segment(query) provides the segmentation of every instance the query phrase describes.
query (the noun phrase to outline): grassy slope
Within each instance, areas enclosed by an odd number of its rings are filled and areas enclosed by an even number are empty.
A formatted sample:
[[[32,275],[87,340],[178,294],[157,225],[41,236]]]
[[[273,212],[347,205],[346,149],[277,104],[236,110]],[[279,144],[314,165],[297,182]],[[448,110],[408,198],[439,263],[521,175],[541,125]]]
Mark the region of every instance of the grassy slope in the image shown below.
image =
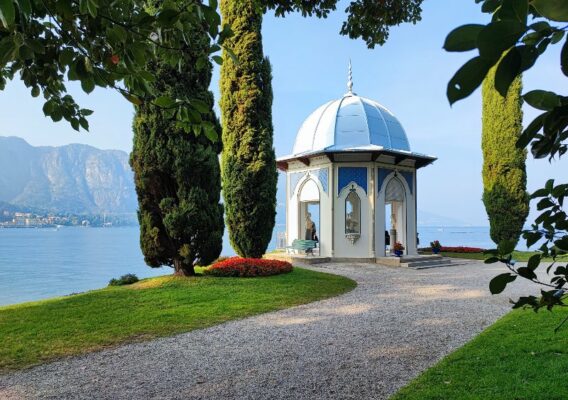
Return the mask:
[[[537,313],[527,310],[517,310],[510,313],[483,332],[472,341],[448,356],[436,365],[425,372],[396,394],[391,400],[464,399],[568,399],[568,327],[563,328],[556,335],[553,330],[568,313],[566,309],[556,310],[552,312],[542,311]]]
[[[310,302],[343,293],[355,287],[355,282],[343,277],[296,268],[292,273],[264,278],[218,278],[210,277],[182,278],[167,276],[143,280],[134,285],[102,289],[72,296],[10,306],[0,308],[0,372],[29,366],[64,356],[87,352],[122,343],[144,340],[206,327],[230,320]]]
[[[441,255],[446,257],[459,258],[479,260],[484,260],[490,256],[480,253],[460,253],[446,252],[442,252]],[[537,254],[537,252],[519,251],[515,251],[513,254],[513,259],[520,262],[526,262],[532,255]],[[565,256],[559,256],[556,260],[563,261],[568,260],[568,256],[564,255]],[[552,259],[545,259],[545,261],[552,261]]]

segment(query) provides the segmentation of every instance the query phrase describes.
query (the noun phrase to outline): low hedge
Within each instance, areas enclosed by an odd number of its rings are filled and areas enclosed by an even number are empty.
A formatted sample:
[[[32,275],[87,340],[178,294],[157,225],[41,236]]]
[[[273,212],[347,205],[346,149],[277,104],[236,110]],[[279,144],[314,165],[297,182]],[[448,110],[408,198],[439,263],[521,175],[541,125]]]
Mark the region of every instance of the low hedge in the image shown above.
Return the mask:
[[[266,259],[243,258],[239,257],[234,257],[217,262],[204,270],[204,274],[220,277],[251,277],[277,275],[291,272],[293,268],[289,262],[276,260]]]
[[[450,247],[442,246],[441,249],[442,252],[464,253],[482,253],[486,250],[485,249],[473,247],[462,247],[464,246]]]
[[[442,252],[461,253],[482,253],[486,250],[485,249],[473,247],[455,246],[457,247],[442,246],[440,251]],[[432,251],[431,247],[426,247],[424,248],[420,248],[417,250],[421,253],[431,253]]]

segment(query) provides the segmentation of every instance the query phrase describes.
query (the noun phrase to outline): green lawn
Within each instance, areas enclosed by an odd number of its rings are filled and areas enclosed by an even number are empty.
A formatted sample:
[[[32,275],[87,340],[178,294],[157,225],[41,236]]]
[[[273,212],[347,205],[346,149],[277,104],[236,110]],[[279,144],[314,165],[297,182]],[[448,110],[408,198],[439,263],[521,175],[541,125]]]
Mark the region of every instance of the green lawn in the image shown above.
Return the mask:
[[[568,328],[563,328],[555,334],[554,329],[568,313],[566,309],[556,309],[552,312],[542,311],[538,313],[527,310],[515,310],[490,327],[469,343],[448,356],[436,365],[425,372],[393,396],[390,400],[420,400],[433,399],[446,400],[477,399],[506,400],[521,399],[568,399]]]
[[[291,273],[269,277],[255,278],[227,278],[205,277],[187,278],[167,276],[143,280],[133,285],[107,288],[76,295],[29,303],[0,307],[0,372],[26,367],[64,356],[88,352],[123,343],[140,341],[206,327],[231,320],[306,303],[341,294],[354,288],[357,283],[344,277],[296,268]]]
[[[444,257],[458,258],[480,260],[484,260],[490,256],[480,253],[464,253],[444,252],[439,253]],[[520,262],[526,262],[532,255],[537,254],[537,252],[521,251],[513,251],[513,259]],[[557,260],[564,261],[568,261],[568,255],[558,256]],[[553,260],[548,258],[543,261],[551,261]]]

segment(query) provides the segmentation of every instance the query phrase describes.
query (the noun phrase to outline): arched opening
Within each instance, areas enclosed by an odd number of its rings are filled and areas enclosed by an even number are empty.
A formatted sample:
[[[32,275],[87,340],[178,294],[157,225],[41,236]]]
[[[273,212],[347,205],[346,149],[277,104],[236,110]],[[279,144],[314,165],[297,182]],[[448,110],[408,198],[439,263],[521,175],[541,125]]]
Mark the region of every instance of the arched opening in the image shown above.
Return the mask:
[[[313,180],[309,179],[305,183],[301,188],[298,198],[299,212],[299,233],[298,237],[301,239],[310,240],[317,240],[318,244],[315,253],[319,253],[319,238],[321,237],[320,230],[320,194],[318,186]]]
[[[405,248],[405,255],[407,251],[406,224],[406,200],[404,187],[400,180],[393,178],[388,183],[385,190],[385,244],[388,248],[389,253],[394,254],[394,246],[396,242],[400,242]]]
[[[345,203],[345,234],[361,234],[361,201],[355,190],[356,189],[352,189],[346,198]]]

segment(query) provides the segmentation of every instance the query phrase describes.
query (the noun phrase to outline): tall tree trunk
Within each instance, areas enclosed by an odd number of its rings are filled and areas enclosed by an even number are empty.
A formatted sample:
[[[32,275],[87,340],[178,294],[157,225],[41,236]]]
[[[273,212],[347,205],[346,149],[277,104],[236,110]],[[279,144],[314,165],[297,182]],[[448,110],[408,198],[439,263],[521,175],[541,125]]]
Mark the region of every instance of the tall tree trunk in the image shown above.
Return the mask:
[[[175,260],[174,258],[174,275],[177,276],[195,276],[195,273],[194,266],[186,263],[181,259],[176,258]]]

